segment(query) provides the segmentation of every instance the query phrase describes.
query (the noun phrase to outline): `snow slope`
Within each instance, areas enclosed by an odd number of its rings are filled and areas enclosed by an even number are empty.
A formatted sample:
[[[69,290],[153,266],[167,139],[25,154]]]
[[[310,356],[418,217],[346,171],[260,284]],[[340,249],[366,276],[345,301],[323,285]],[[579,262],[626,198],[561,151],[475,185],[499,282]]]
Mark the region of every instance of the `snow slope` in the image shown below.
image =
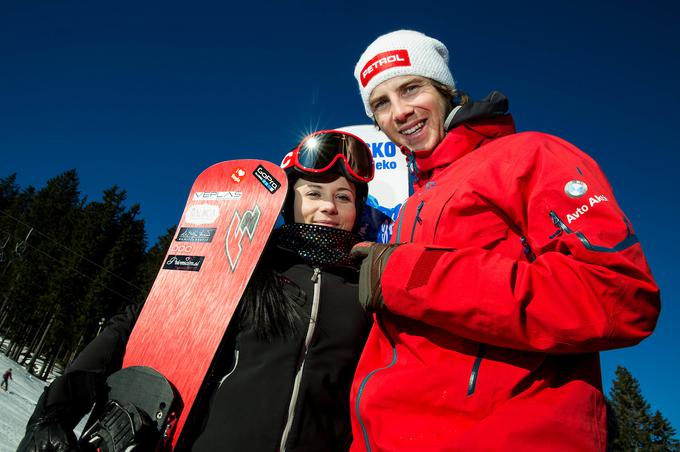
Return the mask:
[[[13,452],[23,437],[25,426],[46,383],[32,376],[22,367],[0,352],[0,375],[4,373],[8,368],[12,368],[13,379],[9,381],[8,391],[0,390],[0,452]]]

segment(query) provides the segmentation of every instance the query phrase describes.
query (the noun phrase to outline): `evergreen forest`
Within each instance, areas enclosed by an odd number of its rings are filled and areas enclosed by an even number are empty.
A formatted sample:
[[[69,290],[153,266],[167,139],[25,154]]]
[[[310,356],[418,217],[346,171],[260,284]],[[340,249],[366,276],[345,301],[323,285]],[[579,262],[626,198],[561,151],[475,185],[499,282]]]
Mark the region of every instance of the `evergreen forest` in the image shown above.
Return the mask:
[[[16,173],[0,179],[0,350],[39,378],[46,379],[51,372],[60,373],[84,346],[96,336],[108,319],[129,303],[143,303],[157,274],[176,228],[171,228],[149,248],[140,205],[126,206],[126,191],[115,185],[103,191],[100,201],[90,201],[80,193],[78,176],[75,170],[69,170],[51,179],[40,189],[29,186],[23,189],[18,186]]]

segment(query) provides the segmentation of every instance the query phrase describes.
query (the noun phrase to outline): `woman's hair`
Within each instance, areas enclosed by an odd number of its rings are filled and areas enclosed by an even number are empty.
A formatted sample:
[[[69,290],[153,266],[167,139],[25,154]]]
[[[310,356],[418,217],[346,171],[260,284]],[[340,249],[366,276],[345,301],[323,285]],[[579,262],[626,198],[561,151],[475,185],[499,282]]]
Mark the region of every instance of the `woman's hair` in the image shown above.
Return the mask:
[[[287,337],[297,332],[300,314],[295,308],[292,300],[284,293],[282,277],[274,268],[271,253],[266,250],[255,269],[237,309],[237,315],[239,330],[247,332],[254,332],[258,339],[269,342]]]

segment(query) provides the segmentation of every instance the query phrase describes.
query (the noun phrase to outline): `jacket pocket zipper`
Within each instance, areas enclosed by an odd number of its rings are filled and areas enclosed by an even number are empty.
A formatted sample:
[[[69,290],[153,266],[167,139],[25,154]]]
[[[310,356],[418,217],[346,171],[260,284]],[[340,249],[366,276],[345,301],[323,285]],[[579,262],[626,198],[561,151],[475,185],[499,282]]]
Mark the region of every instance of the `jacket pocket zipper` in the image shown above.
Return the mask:
[[[479,350],[476,358],[472,367],[468,384],[467,396],[471,396],[475,391],[481,363],[482,362],[485,350],[485,344],[479,344]]]
[[[639,243],[637,236],[632,232],[632,228],[626,217],[622,219],[626,226],[627,230],[627,236],[620,242],[612,247],[608,247],[592,244],[582,232],[571,230],[552,209],[549,213],[554,225],[559,229],[548,238],[552,239],[564,233],[569,234],[573,234],[578,238],[585,248],[591,251],[612,253],[621,251],[638,243]]]
[[[398,218],[397,231],[395,243],[400,243],[401,239],[401,231],[406,205],[409,201],[407,199],[402,206]]]
[[[420,213],[424,205],[424,201],[422,200],[421,200],[417,207],[416,212],[416,213],[410,238],[410,242],[413,242],[415,231],[418,224],[422,224],[422,218],[420,217]]]

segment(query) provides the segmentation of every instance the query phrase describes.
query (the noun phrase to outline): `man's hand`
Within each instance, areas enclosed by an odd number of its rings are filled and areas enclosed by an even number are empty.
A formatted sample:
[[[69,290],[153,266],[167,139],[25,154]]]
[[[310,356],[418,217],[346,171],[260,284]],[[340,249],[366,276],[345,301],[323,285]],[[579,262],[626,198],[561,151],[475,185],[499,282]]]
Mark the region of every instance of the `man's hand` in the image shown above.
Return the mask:
[[[382,310],[384,306],[382,291],[381,279],[389,257],[400,244],[380,244],[372,242],[360,242],[353,247],[350,255],[358,259],[362,259],[360,270],[359,293],[359,300],[362,306],[369,312],[374,312]]]

